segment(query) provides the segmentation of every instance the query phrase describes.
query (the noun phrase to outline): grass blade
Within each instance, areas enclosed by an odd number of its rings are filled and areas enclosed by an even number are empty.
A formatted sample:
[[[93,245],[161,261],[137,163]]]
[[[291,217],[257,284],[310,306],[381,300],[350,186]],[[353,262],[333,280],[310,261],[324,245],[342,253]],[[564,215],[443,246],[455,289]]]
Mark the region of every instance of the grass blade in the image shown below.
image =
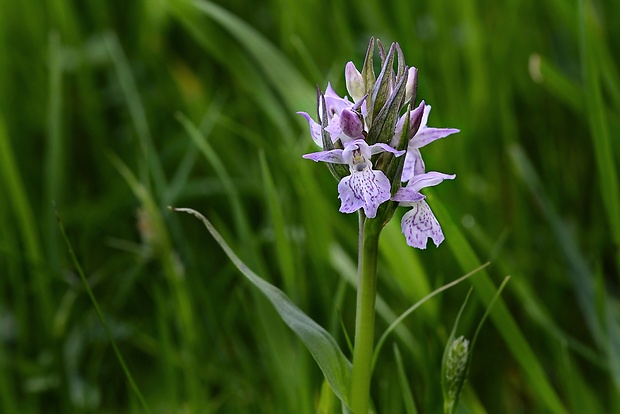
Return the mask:
[[[340,349],[338,345],[329,333],[299,309],[281,290],[267,282],[257,275],[242,262],[208,220],[201,214],[194,210],[186,208],[173,208],[174,211],[189,213],[201,220],[209,232],[240,272],[255,286],[259,289],[272,304],[282,319],[297,335],[306,346],[316,361],[333,390],[340,400],[349,405],[349,394],[351,365]]]
[[[57,210],[55,212],[59,228],[72,262],[79,275],[81,280],[92,303],[108,338],[113,348],[115,354],[128,381],[131,388],[136,395],[141,405],[145,412],[151,413],[150,409],[138,387],[115,341],[108,324],[91,289],[83,270],[74,252],[71,244],[67,236],[63,225]]]
[[[393,348],[394,353],[397,367],[398,371],[398,377],[405,406],[406,414],[418,414],[414,399],[410,387],[405,370],[405,368],[400,351],[396,343],[394,343]]]

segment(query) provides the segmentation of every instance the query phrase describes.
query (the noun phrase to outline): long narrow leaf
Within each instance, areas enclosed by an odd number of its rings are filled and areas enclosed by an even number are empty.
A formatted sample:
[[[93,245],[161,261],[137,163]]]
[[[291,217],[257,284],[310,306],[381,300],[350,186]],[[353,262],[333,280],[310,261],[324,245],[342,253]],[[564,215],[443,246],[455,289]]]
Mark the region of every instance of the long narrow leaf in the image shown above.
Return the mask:
[[[175,211],[190,213],[201,220],[209,232],[237,268],[252,284],[258,288],[273,305],[285,323],[290,327],[306,346],[316,361],[334,392],[345,404],[349,405],[349,396],[351,364],[341,351],[337,343],[329,333],[303,312],[279,289],[258,276],[241,261],[209,221],[203,215],[196,211],[188,208],[174,208]]]
[[[120,364],[130,386],[136,395],[145,412],[151,413],[150,409],[138,387],[120,351],[112,334],[108,323],[100,308],[97,300],[94,295],[80,263],[77,258],[65,231],[64,226],[57,211],[55,211],[58,225],[72,261],[78,273],[88,295],[93,305],[101,323],[104,328],[106,336],[109,339],[115,354]]]

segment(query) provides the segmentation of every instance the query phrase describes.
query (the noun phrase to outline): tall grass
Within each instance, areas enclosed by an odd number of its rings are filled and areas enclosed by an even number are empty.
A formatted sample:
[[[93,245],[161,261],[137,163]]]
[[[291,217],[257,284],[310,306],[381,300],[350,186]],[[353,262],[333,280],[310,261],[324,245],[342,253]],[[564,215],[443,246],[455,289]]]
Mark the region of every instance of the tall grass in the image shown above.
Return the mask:
[[[479,336],[460,412],[483,413],[620,412],[620,197],[618,191],[620,95],[619,63],[620,9],[614,2],[408,2],[246,1],[164,0],[155,2],[35,3],[0,0],[0,267],[0,413],[71,412],[144,412],[127,379],[64,244],[51,206],[55,202],[76,255],[118,348],[152,412],[249,413],[336,412],[340,409],[309,354],[261,295],[249,285],[199,224],[165,209],[169,205],[193,207],[206,215],[239,257],[256,273],[282,289],[347,349],[347,336],[353,336],[355,294],[349,279],[357,248],[356,216],[339,214],[335,182],[327,170],[300,158],[313,147],[305,124],[295,111],[315,112],[315,84],[345,93],[343,70],[348,60],[361,64],[369,36],[401,43],[408,63],[419,68],[418,96],[433,106],[429,124],[463,131],[429,147],[424,156],[429,169],[458,174],[456,179],[429,193],[429,202],[443,226],[447,241],[438,249],[417,252],[407,247],[395,217],[381,236],[379,265],[378,336],[403,311],[438,287],[491,260],[491,267],[467,280],[475,288],[457,334],[471,335],[505,274],[512,277]],[[458,286],[427,302],[397,328],[378,357],[372,396],[377,413],[439,412],[442,407],[440,377],[442,351],[469,286]]]

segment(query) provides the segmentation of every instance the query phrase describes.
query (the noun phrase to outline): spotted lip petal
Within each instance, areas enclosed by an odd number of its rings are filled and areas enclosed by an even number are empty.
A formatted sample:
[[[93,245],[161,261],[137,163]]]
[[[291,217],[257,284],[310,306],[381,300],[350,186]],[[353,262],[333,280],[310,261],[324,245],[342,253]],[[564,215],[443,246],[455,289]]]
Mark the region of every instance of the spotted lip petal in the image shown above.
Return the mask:
[[[412,209],[404,214],[401,223],[402,231],[406,238],[408,245],[422,249],[426,249],[427,239],[430,237],[437,247],[445,239],[440,225],[425,200],[423,195],[419,191],[423,188],[437,185],[447,179],[453,179],[457,176],[435,172],[428,172],[428,173],[417,175],[410,181],[406,187],[401,187],[392,198],[393,201],[398,201],[401,206],[408,206]]]
[[[402,230],[405,236],[408,245],[417,248],[422,249],[426,248],[428,238],[432,239],[437,248],[445,238],[440,225],[426,201],[422,200],[411,204],[412,209],[403,216],[401,223]]]
[[[381,170],[372,170],[370,164],[361,171],[351,170],[351,175],[343,178],[338,185],[339,198],[341,199],[341,206],[339,211],[345,213],[352,213],[363,207],[366,217],[373,218],[376,216],[379,205],[390,199],[390,190],[391,186],[389,180]]]

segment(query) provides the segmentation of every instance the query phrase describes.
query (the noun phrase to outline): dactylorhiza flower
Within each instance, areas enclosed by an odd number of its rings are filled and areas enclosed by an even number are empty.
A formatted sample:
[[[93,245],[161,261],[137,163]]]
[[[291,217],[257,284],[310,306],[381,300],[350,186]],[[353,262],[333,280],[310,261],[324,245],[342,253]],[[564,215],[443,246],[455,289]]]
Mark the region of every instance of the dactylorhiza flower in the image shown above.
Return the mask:
[[[335,149],[306,154],[302,157],[317,162],[321,161],[337,164],[347,164],[351,174],[342,178],[338,185],[338,191],[341,202],[340,212],[351,213],[363,208],[365,215],[370,218],[375,218],[379,204],[388,201],[391,197],[391,183],[383,171],[372,169],[371,156],[382,152],[389,152],[397,156],[403,155],[406,151],[398,151],[386,144],[378,143],[370,146],[362,139],[357,139],[346,142],[344,149]],[[424,197],[420,194],[419,200]]]
[[[447,179],[454,179],[457,175],[450,175],[437,172],[430,172],[414,176],[405,187],[401,187],[391,200],[401,203],[398,205],[411,207],[411,210],[404,214],[401,223],[402,230],[405,236],[408,245],[421,249],[426,248],[428,238],[431,238],[436,246],[438,247],[445,238],[440,225],[420,191],[423,188],[436,185]]]
[[[350,120],[352,115],[354,115],[356,106],[346,97],[342,98],[335,92],[329,83],[324,95],[328,120],[325,130],[330,136],[333,144],[339,140],[344,144],[354,138],[358,138],[358,136],[350,137],[343,132],[342,124]],[[304,112],[297,113],[305,117],[309,124],[311,137],[316,144],[322,148],[323,146],[321,134],[321,125],[314,121],[308,113]],[[363,128],[360,120],[359,136],[360,135]],[[322,105],[319,103],[319,114],[322,110]]]
[[[412,111],[410,116],[411,120],[410,124],[413,124],[413,120],[416,112],[423,108],[423,112],[420,125],[415,134],[410,139],[407,148],[407,152],[401,178],[401,182],[406,182],[412,179],[416,175],[425,173],[425,165],[419,149],[434,141],[456,133],[461,132],[457,129],[451,128],[435,128],[427,126],[429,114],[430,114],[431,106],[422,101],[417,109]],[[396,126],[394,135],[391,142],[394,146],[398,141],[407,115],[403,115],[399,120]]]
[[[433,172],[425,173],[425,166],[419,149],[434,141],[460,131],[452,128],[434,128],[427,125],[431,107],[423,101],[416,107],[418,69],[406,66],[400,46],[394,42],[387,51],[380,42],[371,39],[361,73],[351,61],[345,66],[345,78],[348,97],[340,97],[329,83],[324,94],[317,90],[318,123],[308,113],[299,112],[308,122],[312,139],[323,151],[304,155],[305,158],[328,163],[330,171],[339,182],[338,191],[341,202],[340,211],[348,214],[363,208],[366,218],[376,218],[382,227],[390,220],[398,204],[412,208],[403,216],[402,229],[410,246],[425,249],[429,237],[437,246],[445,239],[442,230],[420,190],[425,187],[438,184],[445,179],[452,179],[456,176]],[[381,59],[381,71],[377,76],[374,71],[373,54],[376,43]],[[390,153],[372,157],[381,152]],[[405,154],[405,158],[397,158]]]

